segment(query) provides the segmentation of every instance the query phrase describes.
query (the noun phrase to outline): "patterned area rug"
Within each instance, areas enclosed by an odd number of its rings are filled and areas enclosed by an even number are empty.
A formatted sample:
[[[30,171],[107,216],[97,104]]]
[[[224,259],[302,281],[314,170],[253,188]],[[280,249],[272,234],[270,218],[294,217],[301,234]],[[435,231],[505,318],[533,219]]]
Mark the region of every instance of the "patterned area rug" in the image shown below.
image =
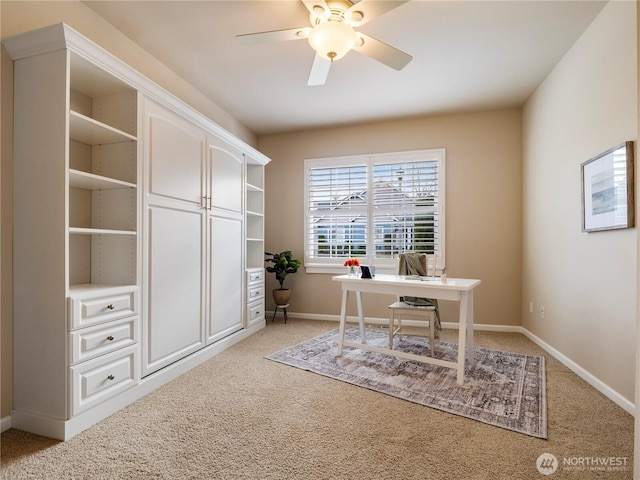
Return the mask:
[[[407,360],[383,354],[345,347],[342,357],[336,357],[338,334],[337,329],[265,357],[271,360],[292,366],[426,406],[539,438],[547,439],[545,364],[545,357],[519,354],[475,347],[476,366],[466,369],[464,385],[457,385],[454,369]],[[430,343],[426,338],[397,335],[394,339],[394,348],[420,355],[427,355]],[[434,357],[453,361],[457,361],[457,344],[438,340]],[[366,329],[367,343],[387,348],[388,344],[388,333],[383,330]],[[359,328],[347,327],[346,336],[347,341],[360,342]]]

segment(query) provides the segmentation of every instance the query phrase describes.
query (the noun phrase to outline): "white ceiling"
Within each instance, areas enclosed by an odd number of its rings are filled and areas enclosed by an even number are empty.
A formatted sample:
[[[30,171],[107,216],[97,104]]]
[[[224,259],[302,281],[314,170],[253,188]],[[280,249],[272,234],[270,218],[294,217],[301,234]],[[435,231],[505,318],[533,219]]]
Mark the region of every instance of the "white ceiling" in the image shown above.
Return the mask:
[[[306,86],[315,53],[304,39],[265,45],[243,46],[234,37],[239,34],[309,26],[308,11],[300,0],[281,0],[237,1],[86,1],[88,6],[257,134],[265,134],[420,115],[521,106],[597,15],[606,2],[589,0],[585,1],[446,1],[412,0],[362,26],[359,30],[412,55],[413,59],[402,71],[396,71],[355,51],[332,64],[326,84],[322,86]]]

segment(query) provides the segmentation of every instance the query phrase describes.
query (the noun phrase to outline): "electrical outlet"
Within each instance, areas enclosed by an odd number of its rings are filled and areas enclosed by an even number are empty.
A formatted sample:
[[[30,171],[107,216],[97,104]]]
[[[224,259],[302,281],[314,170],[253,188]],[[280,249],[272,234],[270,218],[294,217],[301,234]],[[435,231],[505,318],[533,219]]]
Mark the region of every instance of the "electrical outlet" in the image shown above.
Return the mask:
[[[545,317],[545,310],[544,306],[541,306],[540,309],[540,318],[544,319]]]
[[[534,306],[533,302],[530,302],[529,307],[529,313],[532,314],[534,310]]]

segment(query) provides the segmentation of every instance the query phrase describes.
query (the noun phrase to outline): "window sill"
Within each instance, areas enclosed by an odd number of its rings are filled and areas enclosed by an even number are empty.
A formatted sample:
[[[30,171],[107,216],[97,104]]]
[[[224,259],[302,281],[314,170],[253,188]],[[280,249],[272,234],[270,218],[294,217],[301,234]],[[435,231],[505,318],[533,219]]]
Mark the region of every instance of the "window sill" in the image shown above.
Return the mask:
[[[346,267],[339,265],[328,265],[314,264],[305,265],[305,272],[311,274],[324,274],[339,275],[346,274]],[[392,274],[396,273],[394,266],[376,266],[376,273],[387,274]]]

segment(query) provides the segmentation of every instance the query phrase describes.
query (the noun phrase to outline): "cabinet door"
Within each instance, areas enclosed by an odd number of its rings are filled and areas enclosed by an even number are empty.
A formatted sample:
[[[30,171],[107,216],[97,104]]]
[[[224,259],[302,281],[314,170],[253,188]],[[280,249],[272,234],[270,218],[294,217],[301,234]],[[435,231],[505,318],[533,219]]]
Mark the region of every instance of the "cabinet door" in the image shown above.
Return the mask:
[[[146,99],[143,104],[145,123],[144,152],[145,234],[144,271],[144,299],[142,349],[143,353],[143,375],[147,375],[202,348],[205,342],[205,296],[206,262],[205,247],[206,211],[203,207],[206,134],[190,122],[171,111]]]
[[[206,134],[201,130],[176,114],[147,100],[145,104],[146,126],[146,134],[147,180],[148,194],[155,195],[177,200],[201,204],[204,190],[203,186],[204,178],[204,151],[206,143]]]
[[[197,208],[186,210],[157,206],[151,206],[148,211],[148,249],[149,255],[147,277],[148,296],[143,345],[143,376],[151,373],[203,347],[204,343],[204,267],[203,244],[204,234],[203,213]]]
[[[243,325],[243,285],[244,267],[242,259],[242,220],[238,218],[229,218],[209,215],[210,233],[210,258],[209,309],[207,335],[208,344],[241,329]]]
[[[244,180],[243,173],[244,157],[242,153],[229,144],[215,137],[209,137],[209,145],[208,147],[211,167],[208,173],[210,189],[211,206],[215,208],[219,208],[235,212],[242,212],[242,206],[243,188]]]

